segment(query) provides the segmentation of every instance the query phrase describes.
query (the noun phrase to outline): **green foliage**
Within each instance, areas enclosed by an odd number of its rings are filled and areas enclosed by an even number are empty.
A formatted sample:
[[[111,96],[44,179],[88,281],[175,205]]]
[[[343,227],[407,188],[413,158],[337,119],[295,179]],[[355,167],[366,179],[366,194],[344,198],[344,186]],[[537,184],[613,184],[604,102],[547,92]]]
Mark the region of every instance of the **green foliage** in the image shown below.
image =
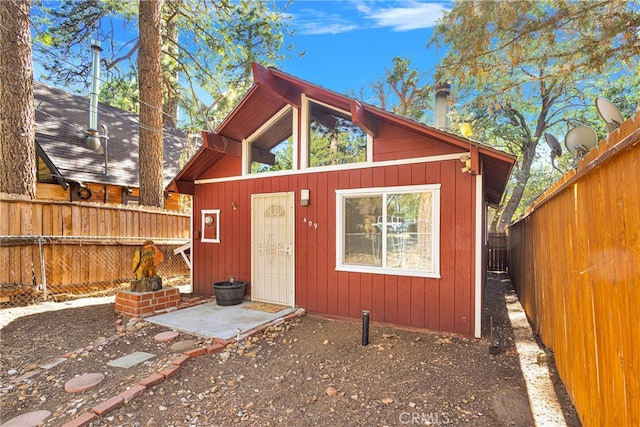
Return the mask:
[[[366,150],[367,138],[363,131],[348,120],[337,117],[337,124],[335,129],[330,129],[316,122],[312,122],[310,129],[310,166],[322,166],[344,164],[362,162],[366,161]]]
[[[538,179],[536,171],[542,171],[540,152],[549,155],[545,144],[540,142],[546,132],[562,134],[580,122],[595,122],[593,99],[596,94],[628,94],[616,98],[622,110],[628,111],[638,93],[638,75],[637,71],[640,21],[638,3],[613,0],[583,1],[546,0],[548,1],[482,2],[458,1],[436,28],[432,43],[449,48],[438,69],[437,79],[452,79],[458,87],[460,107],[456,113],[458,122],[470,121],[473,125],[474,139],[491,144],[519,156],[507,194],[501,206],[502,217],[497,220],[504,225],[509,223],[521,204],[527,202],[548,180]],[[527,188],[532,177],[531,189]],[[601,120],[597,126],[603,128]]]
[[[284,14],[285,6],[279,9],[274,2],[249,0],[210,2],[206,0],[166,0],[163,12],[163,51],[162,66],[164,75],[165,105],[175,105],[173,111],[165,111],[165,117],[177,117],[179,108],[183,128],[213,128],[229,111],[250,85],[251,61],[259,61],[268,66],[285,59],[292,46],[284,47],[284,36],[291,33]],[[117,1],[73,0],[68,2],[43,3],[35,6],[32,12],[38,38],[45,47],[36,50],[36,56],[45,69],[47,80],[85,93],[90,83],[89,78],[91,66],[90,41],[94,37],[102,42],[102,80],[107,88],[100,99],[137,110],[137,95],[130,90],[131,74],[137,75],[137,3]]]
[[[385,76],[370,85],[365,89],[361,89],[359,99],[365,99],[370,91],[380,107],[399,115],[419,121],[423,121],[425,117],[425,110],[431,107],[432,87],[428,84],[423,82],[426,77],[425,74],[411,68],[411,62],[409,58],[393,57],[393,68],[385,70]]]
[[[139,102],[136,101],[139,99],[139,94],[137,76],[130,72],[128,79],[125,77],[118,79],[111,80],[101,87],[100,94],[100,101],[123,110],[135,113],[139,113]],[[127,97],[122,96],[124,94],[131,94]]]
[[[582,74],[589,75],[606,73],[611,70],[611,62],[618,63],[620,68],[629,66],[636,62],[640,44],[640,16],[637,2],[624,0],[584,1],[548,0],[542,1],[531,0],[514,2],[481,1],[477,2],[457,2],[452,10],[446,14],[436,30],[432,43],[451,48],[440,67],[441,77],[455,76],[459,84],[473,83],[484,91],[485,83],[506,75],[514,86],[528,82],[532,76],[517,76],[536,64],[546,64],[546,72],[535,77],[539,79],[555,81],[560,73],[563,78],[571,79]]]

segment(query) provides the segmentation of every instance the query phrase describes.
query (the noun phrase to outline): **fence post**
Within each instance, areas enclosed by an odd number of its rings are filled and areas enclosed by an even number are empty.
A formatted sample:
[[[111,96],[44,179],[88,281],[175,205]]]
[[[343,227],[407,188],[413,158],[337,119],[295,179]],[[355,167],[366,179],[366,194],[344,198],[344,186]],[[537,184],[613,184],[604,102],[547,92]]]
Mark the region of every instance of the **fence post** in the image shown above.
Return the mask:
[[[43,290],[43,299],[46,300],[48,299],[48,291],[47,287],[46,274],[44,254],[43,245],[46,241],[44,237],[40,237],[38,240],[39,244],[40,259],[41,269],[41,278]]]

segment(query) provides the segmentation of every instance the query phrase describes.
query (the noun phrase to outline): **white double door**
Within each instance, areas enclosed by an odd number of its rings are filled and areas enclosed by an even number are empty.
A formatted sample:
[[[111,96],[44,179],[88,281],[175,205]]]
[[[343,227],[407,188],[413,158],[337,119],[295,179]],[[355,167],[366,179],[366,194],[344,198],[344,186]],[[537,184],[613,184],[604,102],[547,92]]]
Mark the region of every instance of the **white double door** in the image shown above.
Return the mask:
[[[251,203],[252,215],[252,275],[251,290],[252,300],[294,306],[294,207],[295,195],[292,191],[285,193],[253,194]]]

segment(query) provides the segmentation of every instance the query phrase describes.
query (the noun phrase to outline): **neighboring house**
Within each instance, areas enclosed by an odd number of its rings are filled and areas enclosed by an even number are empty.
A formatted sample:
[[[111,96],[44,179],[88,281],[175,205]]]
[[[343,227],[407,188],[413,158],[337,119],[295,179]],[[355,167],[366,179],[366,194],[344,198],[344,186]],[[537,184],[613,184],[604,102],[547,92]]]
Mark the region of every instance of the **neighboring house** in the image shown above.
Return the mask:
[[[37,198],[73,201],[87,201],[104,203],[137,204],[139,191],[138,152],[139,119],[137,115],[105,104],[100,103],[98,110],[98,123],[101,135],[106,131],[109,140],[100,137],[103,155],[87,147],[86,141],[89,118],[89,98],[72,94],[35,81],[34,86],[34,101],[36,112],[36,146],[38,166],[37,171]],[[164,153],[163,159],[165,187],[179,170],[179,158],[187,138],[181,131],[165,128],[163,132]],[[166,193],[165,209],[179,210],[178,196]]]
[[[193,195],[192,281],[194,294],[212,295],[212,284],[232,277],[249,282],[248,293],[252,300],[302,307],[312,314],[358,319],[367,309],[373,321],[479,337],[485,270],[487,205],[498,205],[516,158],[500,151],[362,103],[274,69],[254,64],[254,86],[215,132],[203,132],[204,145],[174,179],[168,188]]]

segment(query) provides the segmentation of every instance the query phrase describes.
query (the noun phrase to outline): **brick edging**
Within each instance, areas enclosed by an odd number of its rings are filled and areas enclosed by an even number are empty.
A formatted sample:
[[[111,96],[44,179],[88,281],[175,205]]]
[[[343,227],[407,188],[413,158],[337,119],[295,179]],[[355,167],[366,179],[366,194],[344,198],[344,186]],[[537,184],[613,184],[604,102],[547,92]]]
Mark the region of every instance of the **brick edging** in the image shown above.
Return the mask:
[[[142,396],[151,388],[177,375],[182,368],[192,359],[204,355],[220,353],[230,344],[244,340],[271,327],[279,326],[285,322],[304,316],[307,312],[301,308],[294,312],[265,324],[252,329],[239,336],[239,339],[226,340],[215,338],[213,344],[186,351],[172,360],[169,366],[156,373],[151,374],[117,395],[100,403],[76,418],[66,423],[61,427],[85,427],[117,409]]]

